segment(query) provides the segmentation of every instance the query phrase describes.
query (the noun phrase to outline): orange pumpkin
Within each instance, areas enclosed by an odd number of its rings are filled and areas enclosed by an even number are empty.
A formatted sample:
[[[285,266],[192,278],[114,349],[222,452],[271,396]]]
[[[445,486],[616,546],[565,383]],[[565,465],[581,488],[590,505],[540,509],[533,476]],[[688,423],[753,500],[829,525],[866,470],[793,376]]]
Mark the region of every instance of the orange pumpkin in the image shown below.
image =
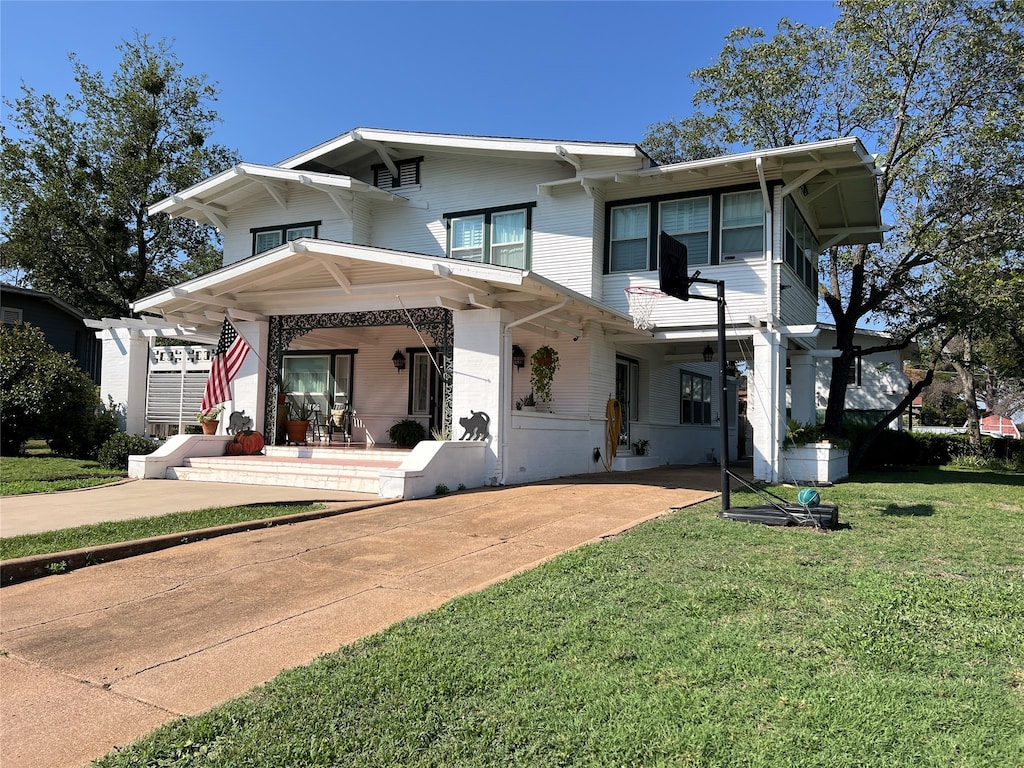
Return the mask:
[[[233,440],[227,444],[226,449],[226,455],[233,456],[241,455],[243,450],[241,444],[236,441],[237,440]]]
[[[265,440],[262,434],[256,431],[244,431],[236,435],[235,441],[241,446],[241,451],[243,455],[253,455],[262,451],[265,445]]]

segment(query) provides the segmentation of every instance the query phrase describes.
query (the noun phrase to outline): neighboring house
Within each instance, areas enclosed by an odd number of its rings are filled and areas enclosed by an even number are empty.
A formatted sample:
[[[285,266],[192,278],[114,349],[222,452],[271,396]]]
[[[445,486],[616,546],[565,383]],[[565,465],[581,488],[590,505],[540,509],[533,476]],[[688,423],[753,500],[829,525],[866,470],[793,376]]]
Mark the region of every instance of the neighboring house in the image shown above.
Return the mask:
[[[386,443],[389,426],[406,417],[461,438],[463,422],[486,425],[480,483],[507,484],[603,470],[612,445],[650,441],[648,462],[691,464],[717,458],[722,408],[715,353],[717,334],[716,301],[660,299],[654,309],[652,330],[635,329],[624,288],[658,285],[658,233],[663,230],[688,245],[690,270],[726,284],[727,357],[747,363],[754,474],[775,481],[786,424],[786,370],[790,361],[794,391],[807,393],[793,408],[794,419],[814,420],[815,364],[807,352],[816,349],[817,255],[833,245],[878,242],[881,228],[873,159],[856,137],[659,166],[634,144],[517,139],[357,129],[272,166],[243,163],[151,206],[150,215],[167,214],[217,226],[224,239],[224,268],[134,303],[140,319],[104,330],[106,348],[133,360],[149,359],[147,333],[196,332],[201,343],[214,341],[225,312],[254,349],[235,381],[233,409],[246,409],[266,435],[275,434],[279,372],[290,394],[329,408],[351,403],[368,440]],[[548,412],[528,413],[514,407],[531,390],[529,356],[545,344],[561,356]],[[119,392],[145,387],[145,363],[128,362]],[[623,426],[619,437],[607,435],[610,398],[622,405]],[[736,391],[729,382],[727,412],[735,452]],[[143,408],[138,396],[124,398],[138,422]],[[525,356],[524,368],[513,365],[513,349]],[[714,296],[713,286],[699,285],[692,291]]]
[[[86,327],[84,313],[52,294],[6,284],[0,284],[0,310],[4,326],[25,323],[41,329],[47,341],[56,351],[69,354],[77,364],[96,384],[100,384],[102,346],[95,334]]]
[[[903,372],[904,364],[916,350],[915,344],[905,349],[871,353],[857,357],[848,369],[848,384],[845,403],[845,416],[847,420],[860,421],[873,425],[892,410],[909,391],[910,380]],[[823,421],[831,384],[833,360],[837,350],[835,325],[819,324],[820,330],[816,338],[816,349],[809,353],[816,361],[815,389],[816,417],[818,422]],[[891,335],[880,331],[859,328],[855,333],[854,346],[865,351],[892,342]],[[896,419],[888,426],[892,429],[901,429],[901,419]]]
[[[985,414],[980,421],[980,430],[981,434],[996,437],[1004,437],[1016,439],[1021,439],[1021,432],[1011,419],[1006,417],[993,414]]]

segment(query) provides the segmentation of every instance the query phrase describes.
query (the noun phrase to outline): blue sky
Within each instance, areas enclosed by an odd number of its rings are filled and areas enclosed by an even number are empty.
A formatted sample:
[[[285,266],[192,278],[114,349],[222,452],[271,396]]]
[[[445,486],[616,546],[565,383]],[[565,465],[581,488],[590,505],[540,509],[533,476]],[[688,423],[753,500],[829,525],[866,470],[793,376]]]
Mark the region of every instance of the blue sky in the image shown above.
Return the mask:
[[[421,131],[575,140],[640,142],[649,124],[689,114],[693,89],[688,73],[715,60],[730,29],[743,25],[773,29],[781,16],[812,25],[830,25],[839,14],[829,1],[806,1],[520,2],[277,2],[273,1],[79,2],[0,0],[0,94],[7,100],[19,96],[21,83],[59,97],[75,89],[68,53],[75,52],[89,68],[110,76],[121,57],[115,46],[140,32],[171,41],[188,74],[205,74],[222,92],[215,107],[222,119],[214,140],[235,149],[249,162],[272,164],[359,126]]]

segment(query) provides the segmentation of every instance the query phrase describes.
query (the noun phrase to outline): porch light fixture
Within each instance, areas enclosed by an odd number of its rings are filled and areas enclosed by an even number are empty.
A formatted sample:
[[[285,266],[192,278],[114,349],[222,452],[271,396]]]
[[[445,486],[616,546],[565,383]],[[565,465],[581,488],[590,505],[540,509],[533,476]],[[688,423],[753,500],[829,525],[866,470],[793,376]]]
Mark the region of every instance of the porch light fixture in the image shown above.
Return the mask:
[[[401,371],[405,369],[406,365],[406,359],[400,350],[396,351],[392,358],[392,362],[396,369],[396,370]]]
[[[513,345],[512,350],[512,363],[516,368],[521,370],[525,364],[525,354],[521,347],[517,345]]]
[[[714,358],[714,351],[710,344],[707,344],[703,350],[702,354],[704,362],[711,362]]]

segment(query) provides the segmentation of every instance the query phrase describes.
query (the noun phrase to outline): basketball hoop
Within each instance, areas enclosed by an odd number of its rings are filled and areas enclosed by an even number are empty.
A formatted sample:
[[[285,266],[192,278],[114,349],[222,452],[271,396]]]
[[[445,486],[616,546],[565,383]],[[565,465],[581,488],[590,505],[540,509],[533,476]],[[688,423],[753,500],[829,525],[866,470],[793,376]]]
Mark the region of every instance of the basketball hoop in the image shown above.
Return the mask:
[[[658,289],[642,286],[631,286],[624,289],[628,302],[630,313],[633,318],[635,329],[650,330],[654,325],[650,318],[655,306],[660,297],[667,295]]]

